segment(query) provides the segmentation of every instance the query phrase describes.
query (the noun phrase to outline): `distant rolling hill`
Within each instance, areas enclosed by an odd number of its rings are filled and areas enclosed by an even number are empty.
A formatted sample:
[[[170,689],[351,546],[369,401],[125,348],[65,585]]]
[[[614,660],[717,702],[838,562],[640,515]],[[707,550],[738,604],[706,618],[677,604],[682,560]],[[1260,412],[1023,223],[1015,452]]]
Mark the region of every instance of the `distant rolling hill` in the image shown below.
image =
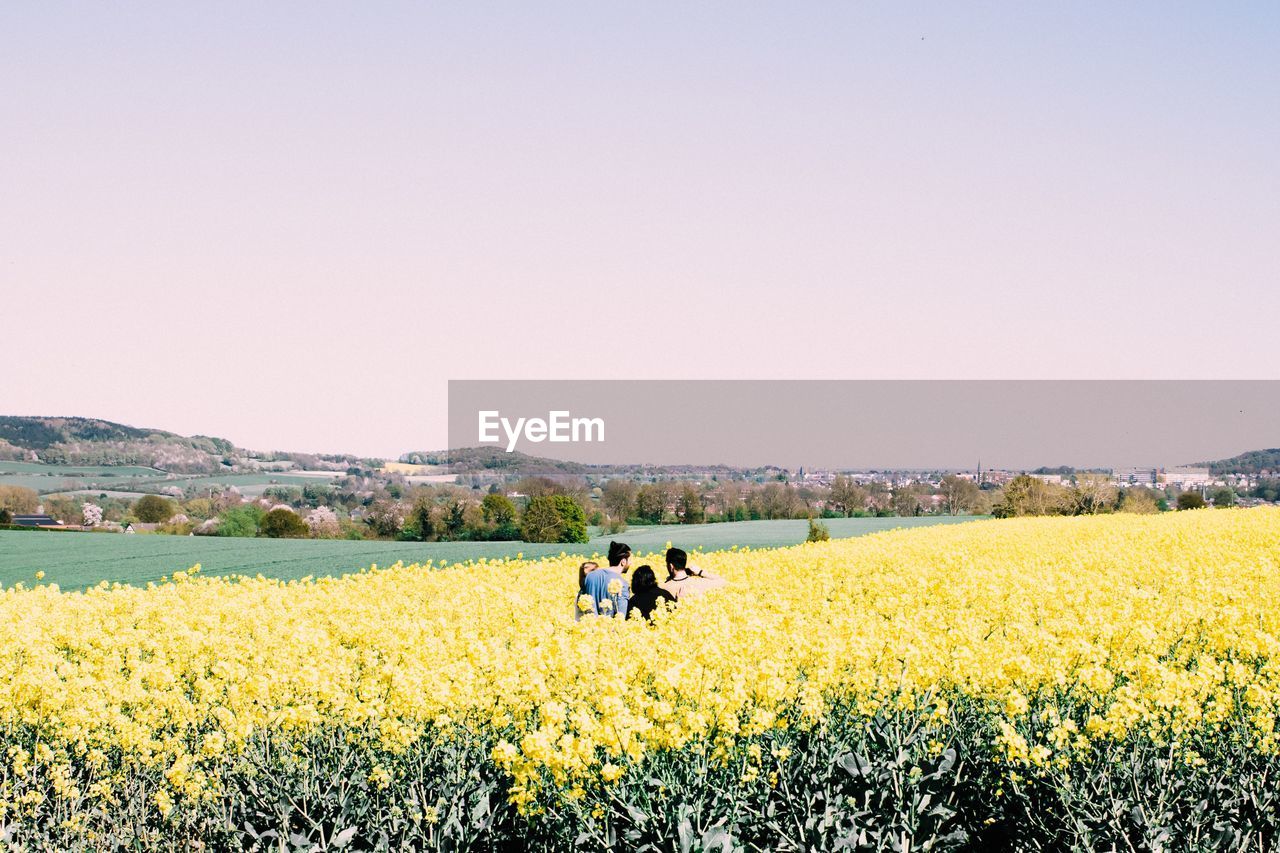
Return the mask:
[[[1217,476],[1223,476],[1232,474],[1256,477],[1264,472],[1280,480],[1280,448],[1268,449],[1249,451],[1227,459],[1197,463],[1201,467],[1208,467],[1211,473]]]
[[[94,418],[0,416],[0,453],[4,458],[43,462],[58,465],[142,466],[189,473],[211,473],[233,465],[238,452],[233,443],[225,439],[203,436],[184,437],[168,431],[130,426]]]
[[[138,466],[185,474],[216,474],[254,471],[273,463],[289,463],[301,469],[370,463],[355,456],[337,456],[284,452],[260,453],[240,448],[227,439],[200,435],[184,436],[165,430],[136,427],[95,418],[71,417],[0,416],[0,460],[13,460],[63,466]]]

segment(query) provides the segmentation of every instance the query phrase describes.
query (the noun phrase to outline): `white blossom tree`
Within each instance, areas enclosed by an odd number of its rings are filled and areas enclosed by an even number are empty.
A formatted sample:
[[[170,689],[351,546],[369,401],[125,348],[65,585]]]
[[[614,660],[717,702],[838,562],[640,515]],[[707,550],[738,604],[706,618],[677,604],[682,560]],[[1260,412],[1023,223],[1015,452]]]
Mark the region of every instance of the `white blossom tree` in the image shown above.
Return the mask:
[[[85,503],[82,508],[83,526],[88,527],[94,527],[102,523],[103,519],[103,509],[94,503]]]
[[[320,538],[336,537],[340,533],[340,529],[336,513],[328,507],[322,505],[312,510],[304,519],[308,526],[313,537]]]

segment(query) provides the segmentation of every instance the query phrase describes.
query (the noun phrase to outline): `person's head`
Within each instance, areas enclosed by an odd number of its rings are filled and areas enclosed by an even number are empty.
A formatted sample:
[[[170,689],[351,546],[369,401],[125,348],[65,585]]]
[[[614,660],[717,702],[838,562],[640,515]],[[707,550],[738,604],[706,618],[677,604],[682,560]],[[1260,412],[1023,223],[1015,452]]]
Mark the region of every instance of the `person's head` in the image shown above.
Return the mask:
[[[650,565],[643,565],[635,570],[631,584],[633,592],[640,592],[648,589],[652,589],[658,586],[655,573]]]
[[[625,572],[629,566],[631,550],[628,544],[611,541],[609,545],[608,556],[609,565],[620,569]]]
[[[684,550],[672,547],[666,551],[666,562],[669,575],[673,576],[685,570],[687,566],[687,554]]]
[[[581,564],[579,570],[579,584],[580,590],[584,586],[586,576],[592,571],[599,567],[597,563],[593,561],[586,561]]]

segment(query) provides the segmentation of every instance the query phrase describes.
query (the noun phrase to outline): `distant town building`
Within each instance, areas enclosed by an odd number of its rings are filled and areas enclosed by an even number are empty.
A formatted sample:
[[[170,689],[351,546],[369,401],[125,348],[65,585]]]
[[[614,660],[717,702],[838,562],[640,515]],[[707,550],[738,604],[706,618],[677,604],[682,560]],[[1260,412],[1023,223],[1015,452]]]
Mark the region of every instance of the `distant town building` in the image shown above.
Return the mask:
[[[1176,486],[1181,489],[1203,488],[1213,483],[1213,479],[1208,468],[1202,467],[1183,467],[1166,468],[1161,479],[1165,484]]]
[[[1113,470],[1113,475],[1116,481],[1121,485],[1153,487],[1157,485],[1159,472],[1155,467],[1121,467]]]

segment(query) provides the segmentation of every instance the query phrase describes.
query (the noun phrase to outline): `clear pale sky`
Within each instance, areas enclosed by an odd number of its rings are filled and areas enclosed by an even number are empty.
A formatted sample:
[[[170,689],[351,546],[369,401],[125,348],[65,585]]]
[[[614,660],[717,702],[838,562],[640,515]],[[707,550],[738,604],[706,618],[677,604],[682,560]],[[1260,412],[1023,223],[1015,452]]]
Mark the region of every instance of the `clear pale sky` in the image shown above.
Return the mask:
[[[1280,4],[1266,3],[748,4],[8,3],[0,15],[0,414],[81,414],[183,432],[223,435],[246,447],[389,454],[445,445],[448,378],[1278,378],[1280,368]]]

